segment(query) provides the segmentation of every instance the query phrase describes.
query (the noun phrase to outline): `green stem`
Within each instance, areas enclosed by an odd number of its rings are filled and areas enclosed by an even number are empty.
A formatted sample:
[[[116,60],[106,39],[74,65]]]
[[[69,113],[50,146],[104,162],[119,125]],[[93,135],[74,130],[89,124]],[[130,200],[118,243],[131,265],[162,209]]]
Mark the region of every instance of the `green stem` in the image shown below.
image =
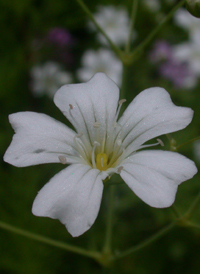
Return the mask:
[[[177,145],[177,150],[186,145],[196,141],[200,139],[200,136],[199,136],[197,137],[196,137],[178,146]]]
[[[189,222],[188,223],[187,221],[186,226],[193,228],[200,229],[200,225]]]
[[[109,188],[109,200],[108,207],[107,224],[105,237],[105,241],[103,249],[103,253],[111,255],[111,247],[112,235],[113,219],[114,201],[114,189],[115,189],[114,185],[110,185]]]
[[[82,0],[76,0],[78,4],[79,4],[82,9],[87,15],[94,24],[99,32],[103,35],[109,44],[112,49],[121,60],[122,57],[121,56],[123,55],[122,51],[116,46],[104,31],[101,27],[96,21],[93,15],[85,4]]]
[[[172,204],[171,208],[173,211],[173,212],[177,219],[181,218],[181,215],[174,204],[173,206]]]
[[[129,61],[133,62],[136,56],[141,53],[148,44],[149,44],[162,28],[173,16],[175,11],[182,6],[183,6],[186,1],[187,0],[183,0],[179,2],[168,14],[161,22],[161,23],[157,25],[157,26],[147,37],[136,49],[134,49],[129,57]]]
[[[129,31],[129,34],[125,50],[126,53],[129,54],[130,50],[132,37],[135,23],[136,16],[137,12],[138,4],[139,0],[133,0],[132,9],[131,19]]]
[[[154,242],[160,238],[172,229],[176,225],[177,221],[174,222],[168,225],[155,234],[144,241],[133,247],[125,251],[120,253],[120,254],[113,256],[114,261],[115,260],[120,259],[133,253],[149,245]]]
[[[120,97],[121,99],[125,99],[126,98],[126,94],[128,89],[128,79],[129,67],[127,65],[123,64],[122,80],[122,82],[120,92]],[[124,105],[122,105],[121,111],[122,113],[122,108],[124,108]]]
[[[185,215],[187,219],[191,218],[192,214],[196,209],[200,201],[200,191],[196,198],[187,211],[184,215]]]
[[[11,232],[28,238],[42,243],[50,245],[56,247],[75,253],[88,257],[93,258],[97,260],[100,256],[101,255],[97,252],[92,251],[88,251],[82,248],[77,247],[72,245],[66,244],[62,242],[55,240],[53,240],[47,237],[33,233],[30,232],[13,226],[8,224],[1,221],[0,222],[0,228]]]

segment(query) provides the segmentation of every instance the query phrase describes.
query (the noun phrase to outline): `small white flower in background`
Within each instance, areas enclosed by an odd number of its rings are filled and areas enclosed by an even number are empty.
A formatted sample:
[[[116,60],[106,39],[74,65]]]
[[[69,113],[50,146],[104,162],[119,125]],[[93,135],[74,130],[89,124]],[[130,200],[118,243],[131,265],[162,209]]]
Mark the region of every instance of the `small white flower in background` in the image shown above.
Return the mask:
[[[193,149],[195,158],[200,162],[200,140],[199,140],[195,142],[194,141]]]
[[[165,3],[168,4],[173,4],[177,1],[175,0],[165,0]]]
[[[120,6],[119,7],[111,6],[98,6],[98,11],[94,14],[93,15],[96,21],[114,43],[120,46],[123,46],[126,42],[128,38],[129,32],[129,17],[127,11],[124,7]],[[100,43],[104,45],[108,44],[106,40],[102,34],[98,33],[97,37]],[[89,22],[88,26],[92,31],[96,30],[96,28],[92,22]]]
[[[188,31],[190,39],[200,41],[200,19],[195,17],[185,9],[183,8],[181,8],[177,10],[174,15],[174,19],[176,24],[182,27]]]
[[[159,11],[161,7],[159,0],[149,0],[151,1],[147,0],[143,0],[143,2],[149,9],[150,10],[154,12]]]
[[[119,61],[112,51],[111,51],[107,49],[100,49],[96,51],[92,50],[89,50],[85,52],[82,58],[82,68],[78,69],[77,74],[79,80],[82,81],[88,81],[95,73],[99,72],[103,72],[113,80],[117,85],[121,85],[122,77],[122,65],[121,61]]]
[[[200,75],[200,19],[193,16],[186,10],[184,9],[179,9],[175,14],[175,22],[180,26],[184,28],[188,31],[189,37],[189,41],[183,43],[178,45],[174,46],[173,50],[173,54],[174,58],[180,62],[184,62],[188,64],[192,76],[190,81],[193,87],[197,82],[198,78]]]
[[[190,89],[196,85],[197,81],[197,77],[196,75],[191,68],[188,61],[188,55],[186,60],[179,58],[175,55],[182,53],[178,49],[176,54],[176,46],[174,47],[164,40],[159,40],[155,42],[153,47],[149,55],[149,59],[152,63],[156,63],[160,66],[158,71],[160,75],[166,79],[170,80],[173,85],[177,88],[179,88]],[[187,57],[185,56],[187,55],[183,54],[183,58]],[[180,45],[177,46],[180,47]]]
[[[16,132],[11,143],[4,156],[5,161],[18,167],[22,167],[45,163],[60,163],[69,165],[51,179],[39,192],[34,201],[32,211],[36,216],[47,216],[61,221],[73,236],[78,236],[88,230],[94,222],[99,211],[103,189],[103,180],[112,173],[118,173],[130,188],[146,203],[153,207],[161,208],[170,206],[174,201],[176,192],[179,184],[193,177],[197,170],[194,162],[176,152],[157,150],[140,150],[147,147],[163,143],[159,140],[157,144],[144,145],[145,142],[157,136],[185,128],[192,120],[193,112],[190,108],[174,106],[168,93],[162,88],[157,87],[144,90],[132,101],[120,119],[118,119],[120,108],[124,100],[119,100],[119,90],[115,83],[103,73],[97,73],[88,83],[65,85],[55,93],[54,101],[57,106],[74,126],[75,130],[70,129],[65,125],[44,114],[32,112],[18,112],[9,116],[10,123]]]
[[[71,74],[67,72],[62,70],[60,65],[54,62],[49,61],[42,65],[36,65],[32,67],[30,72],[31,80],[30,87],[32,91],[33,94],[38,97],[43,95],[46,94],[51,97],[53,97],[55,93],[62,85],[67,84],[72,82],[72,78]]]
[[[194,83],[196,83],[198,78],[200,75],[200,44],[199,44],[192,42],[185,42],[187,43],[183,43],[176,46],[174,46],[173,51],[174,58],[180,62],[185,62],[187,63],[192,74]]]

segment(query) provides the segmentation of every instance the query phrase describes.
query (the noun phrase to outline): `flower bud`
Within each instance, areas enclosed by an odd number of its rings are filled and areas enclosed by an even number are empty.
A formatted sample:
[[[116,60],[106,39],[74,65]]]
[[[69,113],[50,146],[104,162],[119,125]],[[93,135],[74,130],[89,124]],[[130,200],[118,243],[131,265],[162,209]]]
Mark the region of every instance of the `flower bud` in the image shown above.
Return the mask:
[[[187,0],[186,3],[186,7],[189,12],[194,16],[198,18],[200,18],[200,0]]]

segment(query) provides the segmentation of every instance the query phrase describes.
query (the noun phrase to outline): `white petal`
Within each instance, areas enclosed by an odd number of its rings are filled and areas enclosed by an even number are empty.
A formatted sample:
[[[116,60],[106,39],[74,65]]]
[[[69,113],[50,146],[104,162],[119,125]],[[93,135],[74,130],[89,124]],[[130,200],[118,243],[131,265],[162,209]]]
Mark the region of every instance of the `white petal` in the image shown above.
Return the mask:
[[[32,112],[18,112],[9,116],[9,120],[12,126],[16,133],[13,137],[12,141],[4,156],[4,160],[9,163],[15,166],[22,167],[32,165],[40,164],[42,163],[59,162],[58,156],[66,156],[74,154],[74,150],[72,146],[74,145],[73,139],[75,135],[73,131],[63,124],[48,116],[44,114]]]
[[[96,73],[88,82],[80,84],[74,84],[66,85],[59,89],[55,95],[54,101],[57,106],[72,123],[79,133],[83,133],[90,141],[92,145],[95,138],[94,122],[98,122],[103,126],[101,127],[102,133],[105,126],[109,130],[112,125],[115,116],[118,103],[119,95],[119,90],[115,83],[103,73]],[[73,108],[70,112],[69,104]]]
[[[75,237],[80,235],[89,229],[94,222],[99,211],[103,188],[102,175],[99,170],[90,168],[89,166],[78,164],[73,164],[54,176],[39,192],[33,204],[32,213],[37,216],[44,216],[60,220],[64,224],[71,235]]]
[[[147,89],[140,93],[130,104],[119,121],[119,123],[122,127],[122,129],[124,136],[123,144],[129,151],[133,151],[137,149],[140,145],[153,138],[160,135],[172,132],[177,131],[184,128],[191,122],[193,115],[193,110],[189,108],[183,107],[179,107],[175,106],[171,100],[169,93],[162,88],[156,87]]]
[[[154,150],[149,150],[145,151],[141,151],[132,156],[122,164],[123,168],[120,174],[123,179],[136,195],[142,199],[146,203],[153,207],[163,208],[165,207],[169,207],[174,201],[178,185],[183,182],[193,177],[196,173],[197,169],[193,161],[192,161],[178,153],[174,152]]]

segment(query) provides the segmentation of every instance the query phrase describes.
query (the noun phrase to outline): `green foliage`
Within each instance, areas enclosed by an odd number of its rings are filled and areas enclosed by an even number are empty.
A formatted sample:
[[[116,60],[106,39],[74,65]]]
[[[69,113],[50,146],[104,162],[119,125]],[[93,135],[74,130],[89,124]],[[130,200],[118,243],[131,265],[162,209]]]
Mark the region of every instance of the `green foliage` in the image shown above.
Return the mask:
[[[37,99],[31,94],[29,70],[36,60],[40,59],[39,53],[32,47],[33,41],[41,38],[53,27],[65,27],[76,37],[76,43],[74,47],[75,63],[70,70],[74,73],[80,65],[80,58],[85,49],[90,47],[99,48],[93,34],[86,31],[87,18],[78,5],[76,1],[52,0],[1,0],[0,7],[0,19],[1,39],[0,50],[2,58],[0,64],[0,94],[1,106],[0,129],[0,152],[2,157],[11,140],[13,132],[8,122],[7,116],[11,113],[25,110],[42,112],[66,122],[49,98],[45,97]],[[118,260],[112,269],[105,270],[98,264],[91,259],[31,240],[0,229],[0,251],[1,255],[0,266],[0,273],[11,274],[34,274],[38,273],[49,274],[57,273],[61,274],[68,273],[133,273],[137,274],[182,273],[196,274],[200,272],[200,230],[183,227],[178,227],[156,242],[140,251]],[[1,220],[17,227],[61,241],[93,250],[101,250],[105,232],[105,224],[108,207],[108,200],[105,192],[99,216],[91,229],[79,238],[73,238],[69,235],[64,226],[57,221],[45,218],[39,218],[32,215],[31,210],[32,201],[41,187],[55,174],[61,169],[60,165],[52,164],[29,167],[23,169],[10,166],[2,161],[0,172],[1,181],[0,186],[0,212]],[[174,219],[172,209],[153,209],[146,205],[131,192],[126,185],[122,184],[116,187],[115,198],[115,211],[113,235],[113,248],[116,252],[125,250],[149,237]],[[134,64],[128,68],[128,83],[126,93],[127,102],[131,101],[141,90],[153,86],[162,86],[168,90],[176,104],[190,107],[195,110],[194,121],[183,131],[172,134],[179,145],[200,135],[199,119],[200,109],[199,83],[192,92],[184,90],[179,91],[168,81],[159,76],[154,66],[149,62],[148,53],[152,46],[153,40],[138,57]],[[193,179],[180,186],[175,204],[180,212],[184,214],[195,199],[199,191],[199,174]],[[137,17],[136,28],[139,36],[136,44],[140,43],[157,24],[153,13],[141,4]],[[165,39],[175,44],[186,39],[188,35],[170,22],[158,33],[156,38]],[[84,2],[94,11],[97,4],[122,4],[120,0],[109,0],[93,1],[89,0]],[[181,148],[180,152],[194,160],[193,149],[193,143]],[[200,225],[200,205],[198,205],[192,217],[192,221]],[[162,15],[167,13],[171,6],[161,1],[161,11]],[[164,135],[165,149],[169,148],[168,140]],[[122,182],[117,175],[112,181]],[[124,1],[123,4],[130,7],[130,1]],[[196,162],[199,168],[200,163]]]

